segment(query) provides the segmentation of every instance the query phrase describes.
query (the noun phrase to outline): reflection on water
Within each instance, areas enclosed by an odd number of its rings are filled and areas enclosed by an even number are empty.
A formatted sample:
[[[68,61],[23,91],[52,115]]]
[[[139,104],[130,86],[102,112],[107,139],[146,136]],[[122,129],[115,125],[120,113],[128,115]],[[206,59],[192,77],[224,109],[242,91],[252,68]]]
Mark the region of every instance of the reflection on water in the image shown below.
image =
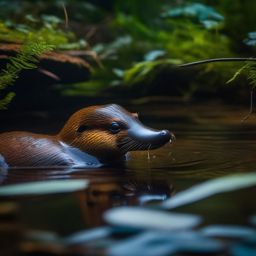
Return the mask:
[[[163,201],[177,191],[187,188],[203,180],[232,173],[247,172],[255,171],[256,133],[256,120],[253,115],[245,124],[240,122],[247,109],[241,110],[235,107],[198,106],[172,107],[167,105],[131,107],[141,114],[140,118],[147,124],[152,127],[168,129],[174,132],[177,140],[174,144],[168,144],[160,149],[148,152],[131,152],[124,168],[117,167],[96,169],[12,169],[8,171],[1,171],[0,178],[2,185],[39,180],[64,179],[87,179],[92,183],[85,198],[79,199],[80,207],[86,220],[85,224],[77,223],[76,227],[95,227],[103,224],[102,213],[112,207],[124,205],[143,205]],[[225,223],[247,223],[248,216],[255,214],[256,206],[252,204],[255,188],[239,191],[231,195],[214,197],[184,209],[201,214],[206,218],[206,223],[220,222]],[[42,214],[44,208],[39,205],[40,213],[34,209],[36,205],[27,202],[22,211],[27,216],[23,220],[29,227],[46,228],[58,230],[56,226],[56,215],[62,214],[55,209],[55,218],[50,217],[38,226],[37,214]],[[66,203],[62,205],[62,211],[67,211],[67,216],[72,214],[69,210],[72,204],[66,198]],[[51,209],[56,204],[57,200],[45,202]],[[66,226],[65,233],[74,232],[73,228]],[[69,224],[64,221],[58,224],[64,226]]]

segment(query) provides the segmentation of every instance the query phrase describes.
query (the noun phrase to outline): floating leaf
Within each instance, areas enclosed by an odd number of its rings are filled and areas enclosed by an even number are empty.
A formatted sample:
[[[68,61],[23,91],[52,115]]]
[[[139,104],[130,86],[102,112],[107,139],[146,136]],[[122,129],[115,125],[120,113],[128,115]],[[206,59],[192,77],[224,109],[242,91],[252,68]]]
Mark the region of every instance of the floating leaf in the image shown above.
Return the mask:
[[[156,231],[152,232],[145,232],[141,234],[121,242],[116,245],[112,246],[108,251],[108,255],[145,255],[150,256],[159,255],[172,255],[178,253],[198,253],[202,254],[215,253],[223,251],[224,247],[222,243],[213,239],[206,238],[201,236],[195,232],[171,232]]]
[[[256,185],[256,173],[248,173],[246,174],[242,174],[230,175],[223,177],[218,178],[204,182],[198,185],[193,186],[186,190],[178,193],[171,198],[167,200],[161,204],[163,208],[170,209],[175,208],[184,205],[192,203],[217,194],[225,192],[229,192]]]
[[[213,226],[208,226],[201,229],[202,234],[206,235],[207,236],[213,236],[226,238],[236,238],[241,239],[256,235],[256,229],[251,228],[247,227],[240,226],[224,225],[211,225]]]
[[[52,181],[31,182],[19,184],[1,186],[0,189],[0,196],[8,197],[9,196],[20,196],[41,195],[47,194],[64,193],[69,193],[83,190],[87,188],[89,182],[86,180],[50,180]]]
[[[191,228],[197,225],[201,222],[201,218],[198,216],[187,214],[171,213],[158,210],[136,207],[117,207],[119,208],[114,208],[107,211],[104,215],[104,219],[110,224],[120,226],[124,226],[141,229],[149,229],[170,230],[175,230],[186,229]]]
[[[68,237],[63,240],[64,244],[70,245],[73,244],[85,243],[90,241],[107,237],[111,235],[112,233],[112,228],[110,227],[100,227],[98,228],[91,229],[89,230],[81,231],[72,235]]]

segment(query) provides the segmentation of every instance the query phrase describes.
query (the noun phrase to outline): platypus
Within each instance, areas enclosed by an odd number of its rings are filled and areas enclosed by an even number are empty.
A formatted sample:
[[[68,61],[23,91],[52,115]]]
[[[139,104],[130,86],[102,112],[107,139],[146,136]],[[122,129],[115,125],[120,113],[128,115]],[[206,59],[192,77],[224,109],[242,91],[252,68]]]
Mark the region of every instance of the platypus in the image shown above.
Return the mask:
[[[38,134],[21,131],[6,132],[0,134],[0,153],[6,161],[0,161],[4,165],[11,167],[51,167],[55,166],[84,167],[98,167],[104,165],[111,165],[124,160],[128,151],[155,149],[162,146],[168,142],[172,142],[175,137],[169,130],[156,130],[145,126],[140,122],[136,113],[131,113],[120,106],[113,103],[108,105],[103,105],[86,107],[76,112],[71,116],[57,135],[50,135]]]

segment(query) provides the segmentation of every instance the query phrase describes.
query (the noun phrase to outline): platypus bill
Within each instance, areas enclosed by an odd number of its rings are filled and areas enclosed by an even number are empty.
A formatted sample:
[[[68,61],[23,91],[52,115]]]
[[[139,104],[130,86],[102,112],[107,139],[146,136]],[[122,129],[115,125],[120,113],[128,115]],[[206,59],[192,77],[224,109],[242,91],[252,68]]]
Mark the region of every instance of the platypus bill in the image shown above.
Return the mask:
[[[129,112],[120,106],[115,104],[94,106],[81,109],[72,115],[65,124],[60,133],[54,136],[19,131],[7,132],[0,134],[0,165],[12,167],[68,167],[99,167],[103,165],[113,165],[124,160],[126,153],[130,151],[155,149],[174,139],[174,135],[167,130],[154,130],[143,125],[139,120],[137,114]],[[1,158],[1,154],[4,159]]]

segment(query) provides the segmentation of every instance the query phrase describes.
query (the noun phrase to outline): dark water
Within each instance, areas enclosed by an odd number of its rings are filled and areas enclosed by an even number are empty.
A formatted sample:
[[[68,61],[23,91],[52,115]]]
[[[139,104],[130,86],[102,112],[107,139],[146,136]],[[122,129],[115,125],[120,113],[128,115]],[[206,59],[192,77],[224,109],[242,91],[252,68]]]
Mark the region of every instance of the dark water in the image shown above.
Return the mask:
[[[227,106],[212,104],[196,106],[192,105],[170,105],[166,103],[150,103],[128,108],[139,112],[141,121],[146,124],[153,127],[172,130],[176,136],[176,142],[150,152],[136,152],[131,154],[124,169],[117,168],[76,170],[70,169],[26,170],[14,169],[1,173],[1,185],[39,180],[64,179],[88,179],[91,183],[86,199],[72,194],[17,200],[19,207],[19,221],[28,229],[50,230],[63,235],[67,235],[79,230],[104,224],[101,214],[107,209],[121,205],[137,205],[150,204],[162,201],[169,197],[174,193],[182,190],[208,179],[234,173],[255,172],[256,132],[256,115],[252,114],[246,122],[240,122],[247,113],[248,109],[237,106]],[[205,224],[248,224],[248,217],[256,213],[255,195],[256,187],[222,195],[219,195],[179,209],[183,212],[195,213],[204,217]]]

